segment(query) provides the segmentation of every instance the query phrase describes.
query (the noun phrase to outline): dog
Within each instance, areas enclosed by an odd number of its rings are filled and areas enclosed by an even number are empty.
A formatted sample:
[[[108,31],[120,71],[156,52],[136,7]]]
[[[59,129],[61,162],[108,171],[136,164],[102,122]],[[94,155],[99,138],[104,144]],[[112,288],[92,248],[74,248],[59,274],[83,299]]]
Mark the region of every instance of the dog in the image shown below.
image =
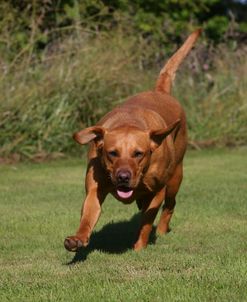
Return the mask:
[[[101,211],[101,207],[107,194],[111,193],[115,198],[125,204],[129,204],[135,201],[142,213],[138,238],[133,247],[136,252],[147,246],[155,218],[163,202],[162,212],[157,228],[157,234],[166,234],[169,230],[169,225],[176,202],[176,196],[183,178],[183,160],[187,145],[187,134],[185,113],[179,102],[170,95],[172,85],[177,69],[189,52],[200,34],[201,28],[192,33],[178,50],[168,61],[160,73],[154,90],[141,93],[131,97],[108,113],[94,126],[82,130],[72,135],[76,142],[82,145],[89,143],[88,162],[85,184],[86,190],[86,197],[82,208],[80,224],[75,236],[70,236],[65,239],[64,245],[67,250],[75,252],[88,245],[91,234],[99,218]]]

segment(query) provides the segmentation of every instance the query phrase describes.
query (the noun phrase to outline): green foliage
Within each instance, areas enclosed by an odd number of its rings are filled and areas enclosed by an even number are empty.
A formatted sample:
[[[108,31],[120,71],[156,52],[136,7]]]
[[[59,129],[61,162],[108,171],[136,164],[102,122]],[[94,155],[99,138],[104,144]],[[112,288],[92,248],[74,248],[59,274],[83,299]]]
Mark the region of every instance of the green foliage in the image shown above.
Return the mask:
[[[34,52],[41,51],[48,45],[62,36],[71,34],[71,27],[77,27],[81,26],[89,28],[94,31],[105,31],[119,26],[135,29],[135,34],[146,38],[153,39],[161,45],[168,42],[175,41],[180,41],[197,26],[203,26],[206,30],[206,34],[209,39],[217,42],[227,38],[232,38],[227,32],[246,33],[246,22],[243,12],[247,5],[246,3],[240,3],[233,0],[229,1],[213,0],[173,0],[165,1],[143,0],[120,0],[116,1],[94,0],[79,1],[75,0],[43,0],[39,1],[35,0],[31,2],[27,0],[22,1],[6,0],[0,2],[0,48],[5,59],[12,59],[21,52],[25,51]],[[240,26],[232,28],[231,24],[233,19]]]
[[[210,142],[215,145],[226,145],[233,146],[237,144],[243,145],[246,144],[247,138],[245,134],[247,131],[247,123],[246,125],[247,116],[246,97],[247,77],[245,71],[247,67],[246,50],[235,50],[231,51],[222,45],[213,53],[209,54],[209,58],[203,61],[196,57],[193,63],[193,69],[189,68],[190,62],[185,62],[184,66],[180,71],[178,77],[175,81],[175,87],[174,91],[176,96],[184,105],[187,116],[190,138],[193,141],[201,142],[199,141]]]
[[[76,153],[81,152],[81,148],[77,147],[71,137],[73,132],[87,126],[94,124],[109,110],[129,96],[148,89],[153,89],[159,70],[155,61],[156,55],[156,47],[149,46],[146,41],[132,35],[128,37],[120,30],[106,35],[99,35],[93,39],[82,30],[78,39],[77,30],[72,37],[59,43],[58,49],[51,49],[44,53],[41,60],[32,62],[27,54],[21,64],[8,65],[0,81],[0,152],[3,157],[16,152],[24,157],[32,158],[37,155],[57,152],[68,153]],[[190,138],[194,142],[209,140],[218,145],[226,144],[239,145],[245,144],[247,139],[246,119],[247,113],[245,102],[246,88],[246,58],[244,50],[233,51],[227,50],[225,46],[218,49],[218,53],[212,53],[206,60],[202,58],[200,41],[197,46],[199,52],[191,55],[185,63],[175,82],[174,92],[184,107],[187,114]]]
[[[0,84],[1,98],[0,104],[1,108],[0,136],[1,154],[6,155],[16,152],[30,158],[36,153],[65,152],[73,152],[75,144],[71,138],[73,132],[82,127],[95,123],[102,115],[125,97],[143,88],[148,77],[138,73],[145,55],[145,42],[131,38],[125,39],[121,34],[115,35],[99,36],[94,40],[89,40],[82,32],[80,41],[75,36],[60,45],[62,49],[50,56],[44,56],[41,63],[37,63],[31,67],[29,64],[16,67],[15,72],[11,70],[4,75]]]
[[[228,27],[228,21],[227,17],[223,16],[215,16],[209,20],[205,28],[206,31],[209,37],[210,38],[215,41],[220,41],[224,35],[227,31]]]
[[[246,107],[244,101],[246,90],[246,54],[240,42],[244,39],[245,23],[241,11],[242,6],[231,1],[226,5],[234,12],[235,19],[225,14],[226,4],[218,0],[208,1],[172,0],[166,1],[122,0],[114,1],[92,0],[82,1],[68,0],[16,1],[0,1],[0,157],[15,153],[30,158],[36,155],[58,152],[69,153],[79,152],[71,138],[73,132],[94,123],[105,113],[128,96],[144,90],[153,88],[155,80],[165,60],[181,43],[190,32],[203,23],[205,31],[197,46],[198,50],[185,65],[174,91],[184,105],[188,115],[188,121],[192,140],[207,140],[212,139],[219,144],[243,144],[246,140]],[[215,46],[215,52],[210,51],[212,42]],[[216,103],[218,109],[212,113]],[[242,108],[235,112],[235,107]],[[193,64],[197,66],[194,73]]]

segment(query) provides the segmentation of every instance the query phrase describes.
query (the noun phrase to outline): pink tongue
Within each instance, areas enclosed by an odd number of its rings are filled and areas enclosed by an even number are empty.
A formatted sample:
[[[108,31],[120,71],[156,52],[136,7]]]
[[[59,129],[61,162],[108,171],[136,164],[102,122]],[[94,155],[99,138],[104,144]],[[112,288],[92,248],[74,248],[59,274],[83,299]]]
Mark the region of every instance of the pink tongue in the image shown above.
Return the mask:
[[[119,196],[120,197],[124,199],[126,199],[130,197],[131,197],[131,196],[133,192],[133,190],[131,190],[127,192],[122,191],[118,190],[117,189],[117,193]]]

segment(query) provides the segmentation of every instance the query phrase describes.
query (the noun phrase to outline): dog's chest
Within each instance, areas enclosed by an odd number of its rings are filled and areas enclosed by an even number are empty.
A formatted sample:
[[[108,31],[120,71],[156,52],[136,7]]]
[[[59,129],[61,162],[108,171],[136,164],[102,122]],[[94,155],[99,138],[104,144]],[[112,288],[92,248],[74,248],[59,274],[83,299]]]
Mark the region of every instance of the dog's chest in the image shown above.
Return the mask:
[[[175,163],[174,152],[171,150],[165,148],[166,152],[161,152],[151,161],[150,165],[143,178],[143,184],[147,187],[149,191],[154,192],[161,189],[163,187],[164,187],[169,180],[174,171]]]
[[[168,180],[169,176],[169,165],[167,170],[167,166],[165,163],[161,164],[155,163],[149,168],[147,172],[143,178],[143,184],[147,187],[149,191],[154,192],[158,190],[164,186]]]

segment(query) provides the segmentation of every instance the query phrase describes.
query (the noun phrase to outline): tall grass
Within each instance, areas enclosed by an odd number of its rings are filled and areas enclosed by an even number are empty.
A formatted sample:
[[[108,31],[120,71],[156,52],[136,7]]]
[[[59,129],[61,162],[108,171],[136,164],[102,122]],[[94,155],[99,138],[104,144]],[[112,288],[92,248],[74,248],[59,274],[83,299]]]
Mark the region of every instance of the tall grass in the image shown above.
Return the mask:
[[[184,105],[187,115],[190,138],[192,143],[196,143],[200,146],[215,145],[228,146],[243,145],[247,143],[247,76],[246,72],[247,68],[247,48],[235,51],[231,51],[224,46],[220,46],[217,50],[214,51],[206,61],[201,61],[197,58],[194,58],[194,68],[188,68],[189,63],[181,70],[175,86],[175,94],[181,101]]]
[[[130,38],[125,39],[120,35],[99,36],[91,41],[86,35],[79,38],[74,37],[59,43],[58,48],[47,51],[39,61],[33,61],[26,63],[26,58],[8,69],[1,79],[0,87],[1,103],[1,153],[5,155],[16,152],[31,158],[35,153],[50,152],[70,152],[75,148],[71,136],[74,131],[82,127],[95,123],[102,115],[126,96],[142,89],[146,80],[146,74],[139,72],[142,58],[144,54],[141,41]]]
[[[160,67],[155,59],[161,50],[139,38],[132,35],[127,36],[120,30],[110,33],[98,34],[92,38],[89,34],[77,30],[76,34],[59,41],[48,47],[39,57],[29,52],[17,55],[16,59],[11,63],[1,62],[2,73],[0,83],[0,156],[8,156],[13,153],[17,153],[24,157],[32,158],[38,154],[42,156],[53,153],[76,153],[81,152],[72,140],[71,135],[74,131],[93,124],[107,111],[130,95],[148,89],[152,89]],[[200,141],[211,140],[215,143],[224,144],[244,144],[247,140],[247,128],[246,124],[247,116],[246,99],[247,81],[246,77],[247,63],[245,50],[233,52],[225,49],[220,49],[211,57],[210,62],[199,63],[198,55],[194,53],[180,71],[174,89],[174,93],[183,104],[187,113],[191,140],[196,144]]]

